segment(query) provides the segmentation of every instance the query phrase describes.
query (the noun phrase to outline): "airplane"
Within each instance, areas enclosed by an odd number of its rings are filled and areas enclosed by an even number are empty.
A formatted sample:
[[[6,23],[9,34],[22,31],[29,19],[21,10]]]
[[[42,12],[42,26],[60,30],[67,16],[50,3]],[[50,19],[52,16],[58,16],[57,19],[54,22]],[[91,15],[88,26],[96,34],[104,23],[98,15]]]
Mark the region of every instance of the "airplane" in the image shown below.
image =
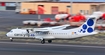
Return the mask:
[[[8,38],[9,36],[10,39],[18,37],[21,38],[19,37],[33,38],[41,40],[41,43],[44,44],[47,39],[48,43],[52,43],[52,40],[57,39],[70,39],[77,38],[85,36],[97,34],[98,32],[95,31],[96,20],[99,18],[96,16],[90,16],[86,21],[86,22],[79,27],[70,29],[47,29],[39,30],[41,29],[32,32],[28,30],[27,31],[22,29],[13,29],[9,32],[6,34]]]

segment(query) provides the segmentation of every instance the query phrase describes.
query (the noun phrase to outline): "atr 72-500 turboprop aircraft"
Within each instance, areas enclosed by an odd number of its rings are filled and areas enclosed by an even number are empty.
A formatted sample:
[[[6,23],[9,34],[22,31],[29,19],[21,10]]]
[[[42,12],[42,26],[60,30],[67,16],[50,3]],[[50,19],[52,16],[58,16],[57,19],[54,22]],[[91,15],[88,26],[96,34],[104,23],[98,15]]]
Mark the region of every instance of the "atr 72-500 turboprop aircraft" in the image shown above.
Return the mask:
[[[96,22],[96,20],[99,18],[95,16],[90,16],[85,23],[80,26],[80,27],[69,29],[37,29],[33,31],[29,31],[28,29],[28,31],[23,29],[13,29],[9,32],[6,34],[8,38],[9,36],[10,39],[17,38],[31,38],[40,39],[42,44],[44,44],[46,39],[47,41],[48,39],[48,43],[51,43],[53,41],[51,40],[58,39],[69,39],[81,37],[91,35],[97,34],[99,32],[94,31]]]

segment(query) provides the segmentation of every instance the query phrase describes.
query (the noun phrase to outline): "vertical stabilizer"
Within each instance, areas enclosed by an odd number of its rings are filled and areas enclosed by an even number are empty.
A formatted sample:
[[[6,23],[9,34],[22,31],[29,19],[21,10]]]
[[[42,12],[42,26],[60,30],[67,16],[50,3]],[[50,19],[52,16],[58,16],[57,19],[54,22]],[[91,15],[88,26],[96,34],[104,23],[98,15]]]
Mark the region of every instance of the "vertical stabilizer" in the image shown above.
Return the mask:
[[[92,33],[94,31],[96,23],[96,20],[99,18],[97,16],[91,15],[84,24],[82,24],[79,28],[79,32],[82,33]]]

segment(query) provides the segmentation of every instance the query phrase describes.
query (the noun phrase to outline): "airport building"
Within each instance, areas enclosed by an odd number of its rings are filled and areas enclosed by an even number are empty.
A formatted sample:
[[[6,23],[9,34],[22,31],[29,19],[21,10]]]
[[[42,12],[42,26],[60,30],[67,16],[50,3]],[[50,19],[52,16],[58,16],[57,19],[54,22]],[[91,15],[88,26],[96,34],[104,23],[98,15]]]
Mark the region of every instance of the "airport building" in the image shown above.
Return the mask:
[[[83,13],[84,14],[90,14],[95,11],[101,11],[105,12],[105,1],[103,0],[72,0],[73,2],[71,6],[70,1],[65,1],[67,2],[56,0],[0,0],[0,11],[5,10],[14,10],[19,9],[20,10],[22,14],[29,14],[29,12],[30,10],[35,12],[37,14],[51,14],[66,13],[70,13],[75,14],[79,12]],[[39,6],[42,8],[44,9],[40,9]]]
[[[20,9],[21,3],[21,2],[30,1],[60,1],[58,0],[0,0],[0,11],[11,10]]]
[[[26,14],[28,14],[30,9],[33,11],[37,12],[39,14],[53,14],[64,13],[68,13],[72,12],[73,13],[71,14],[75,14],[79,12],[85,14],[91,14],[92,12],[99,11],[105,11],[105,6],[104,2],[74,2],[73,1],[72,6],[71,8],[70,2],[54,2],[48,1],[46,2],[42,1],[38,2],[34,1],[36,2],[22,2],[21,5],[21,13]],[[43,9],[40,9],[39,6],[42,6]],[[72,11],[71,10],[72,8]]]

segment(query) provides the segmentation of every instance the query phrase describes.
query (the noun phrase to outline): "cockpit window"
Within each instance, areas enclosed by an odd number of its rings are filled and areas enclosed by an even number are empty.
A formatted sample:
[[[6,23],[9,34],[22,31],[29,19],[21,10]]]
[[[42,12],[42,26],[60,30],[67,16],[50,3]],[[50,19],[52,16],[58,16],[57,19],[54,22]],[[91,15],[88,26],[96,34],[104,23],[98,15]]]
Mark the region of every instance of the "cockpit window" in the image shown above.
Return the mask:
[[[12,32],[14,31],[9,31]]]

